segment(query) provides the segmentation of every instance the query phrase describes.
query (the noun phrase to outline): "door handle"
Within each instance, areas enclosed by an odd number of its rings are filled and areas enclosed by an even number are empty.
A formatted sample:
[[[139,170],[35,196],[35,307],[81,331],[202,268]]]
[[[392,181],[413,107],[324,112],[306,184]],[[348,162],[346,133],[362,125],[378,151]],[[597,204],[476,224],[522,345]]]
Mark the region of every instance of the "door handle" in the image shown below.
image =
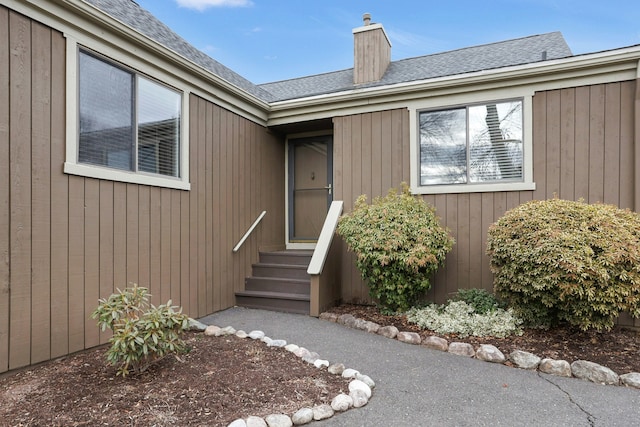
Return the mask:
[[[328,194],[331,195],[332,195],[332,184],[328,184],[330,185],[324,187],[327,191],[328,189]]]

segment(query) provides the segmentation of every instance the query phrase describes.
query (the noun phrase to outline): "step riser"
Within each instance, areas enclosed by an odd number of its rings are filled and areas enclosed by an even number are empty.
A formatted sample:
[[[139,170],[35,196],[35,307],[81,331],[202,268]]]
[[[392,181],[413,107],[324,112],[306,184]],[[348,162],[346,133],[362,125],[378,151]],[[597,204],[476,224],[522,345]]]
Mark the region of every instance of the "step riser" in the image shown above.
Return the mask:
[[[262,291],[273,292],[292,293],[310,295],[310,284],[308,280],[305,282],[281,281],[274,279],[268,279],[256,277],[251,277],[246,279],[245,284],[245,290],[250,291]]]
[[[253,267],[252,272],[253,277],[262,277],[281,278],[301,280],[309,280],[309,276],[307,273],[307,266],[296,266],[298,267],[288,266],[266,265],[255,264]]]
[[[260,253],[259,259],[261,263],[276,264],[300,265],[306,267],[309,265],[311,258],[310,254],[306,255],[298,254],[289,254],[282,252],[274,252],[270,253]]]
[[[237,296],[236,301],[237,305],[242,307],[292,313],[309,314],[310,310],[309,301],[303,301],[285,300],[270,298],[259,298],[248,296]]]

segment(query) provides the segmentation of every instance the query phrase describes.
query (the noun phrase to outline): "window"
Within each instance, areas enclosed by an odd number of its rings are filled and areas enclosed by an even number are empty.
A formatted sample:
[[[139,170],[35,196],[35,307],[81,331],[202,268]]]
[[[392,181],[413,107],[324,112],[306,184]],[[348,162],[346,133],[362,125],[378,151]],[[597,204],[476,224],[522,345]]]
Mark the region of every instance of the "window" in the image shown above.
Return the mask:
[[[94,165],[131,172],[153,174],[180,178],[180,133],[182,94],[150,79],[85,51],[80,51],[78,67],[79,72],[78,95],[79,104],[78,111],[79,120],[77,161],[81,164]]]
[[[523,111],[523,100],[509,100],[436,110],[422,111],[418,113],[419,161],[419,186],[472,185],[494,183],[520,183],[524,182]]]

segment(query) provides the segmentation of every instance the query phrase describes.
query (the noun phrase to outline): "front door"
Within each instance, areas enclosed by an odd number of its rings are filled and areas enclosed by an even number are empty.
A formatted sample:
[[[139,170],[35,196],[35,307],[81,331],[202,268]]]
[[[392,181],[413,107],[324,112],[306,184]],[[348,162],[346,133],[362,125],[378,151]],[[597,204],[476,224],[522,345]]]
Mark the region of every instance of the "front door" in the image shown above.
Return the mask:
[[[289,216],[288,225],[289,243],[310,244],[316,243],[332,200],[332,136],[325,136],[290,139],[288,143],[288,196]]]

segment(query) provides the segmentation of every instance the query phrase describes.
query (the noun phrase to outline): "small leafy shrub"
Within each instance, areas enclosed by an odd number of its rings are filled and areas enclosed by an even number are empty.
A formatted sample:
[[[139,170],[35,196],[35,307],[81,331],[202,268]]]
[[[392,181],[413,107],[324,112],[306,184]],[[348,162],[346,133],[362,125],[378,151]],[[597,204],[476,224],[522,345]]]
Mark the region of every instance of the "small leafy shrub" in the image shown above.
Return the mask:
[[[92,318],[96,319],[103,332],[107,327],[113,331],[113,335],[110,339],[111,346],[107,353],[107,361],[118,368],[117,374],[125,376],[132,372],[138,374],[143,372],[150,366],[168,354],[186,351],[185,345],[180,336],[183,330],[188,329],[188,317],[171,305],[171,301],[157,307],[149,304],[148,300],[149,294],[146,288],[135,285],[131,287],[112,295],[107,299],[100,299],[98,308],[92,313]]]
[[[640,218],[638,214],[609,205],[552,199],[545,201],[531,201],[509,211],[489,228],[487,250],[494,275],[494,290],[529,326],[548,327],[564,321],[582,329],[611,330],[620,311],[629,311],[634,318],[640,316]]]
[[[369,288],[371,297],[378,301],[383,312],[405,311],[419,299],[430,286],[429,277],[444,261],[446,255],[451,249],[454,241],[446,229],[441,226],[435,214],[435,209],[421,199],[411,196],[408,187],[405,183],[402,193],[398,195],[392,188],[386,197],[376,197],[371,205],[366,204],[366,195],[360,196],[356,201],[353,210],[340,218],[337,230],[357,257],[357,266]]]
[[[459,289],[451,300],[454,301],[462,301],[466,303],[474,309],[475,313],[481,314],[485,314],[491,311],[493,311],[499,308],[503,308],[494,295],[483,289]]]
[[[511,309],[507,310],[495,308],[484,313],[477,313],[473,306],[464,301],[449,301],[445,306],[433,304],[424,308],[412,308],[406,314],[407,320],[423,328],[442,334],[456,334],[462,338],[470,336],[482,337],[487,336],[502,338],[512,335],[522,335],[521,320],[515,315]]]

